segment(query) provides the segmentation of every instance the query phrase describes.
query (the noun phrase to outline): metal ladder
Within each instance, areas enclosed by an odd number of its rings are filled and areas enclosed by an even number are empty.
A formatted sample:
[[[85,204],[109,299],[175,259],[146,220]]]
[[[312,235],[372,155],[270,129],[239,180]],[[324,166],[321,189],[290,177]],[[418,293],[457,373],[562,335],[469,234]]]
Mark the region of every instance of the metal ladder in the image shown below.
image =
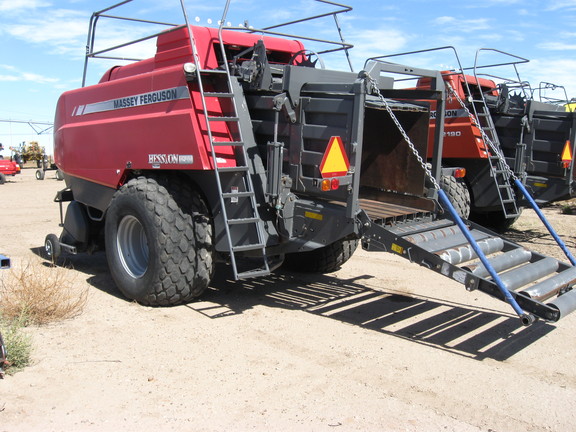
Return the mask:
[[[511,178],[507,164],[501,151],[501,147],[493,120],[485,99],[481,92],[482,98],[477,100],[472,100],[472,105],[475,117],[478,121],[478,125],[481,129],[484,140],[489,147],[491,154],[488,156],[490,171],[495,184],[503,211],[505,217],[509,219],[520,216],[515,193],[512,187]]]
[[[188,30],[202,106],[213,161],[216,182],[224,224],[227,244],[235,280],[268,275],[271,271],[266,251],[264,224],[258,213],[258,206],[251,176],[251,172],[238,109],[232,79],[228,65],[222,37],[222,24],[220,27],[219,36],[224,69],[202,69],[193,35],[189,25],[186,10],[182,7]],[[237,166],[231,167],[219,166],[218,150],[227,147],[233,147]],[[214,129],[218,125],[226,124],[227,134],[231,137],[231,141],[221,141],[215,138]],[[220,106],[220,111],[224,111],[223,107],[227,107],[227,113],[210,114],[206,100],[211,99],[211,106]],[[240,271],[239,267],[239,254],[249,255],[251,259]],[[207,84],[213,86],[216,91],[206,91]],[[224,13],[226,16],[228,4]]]

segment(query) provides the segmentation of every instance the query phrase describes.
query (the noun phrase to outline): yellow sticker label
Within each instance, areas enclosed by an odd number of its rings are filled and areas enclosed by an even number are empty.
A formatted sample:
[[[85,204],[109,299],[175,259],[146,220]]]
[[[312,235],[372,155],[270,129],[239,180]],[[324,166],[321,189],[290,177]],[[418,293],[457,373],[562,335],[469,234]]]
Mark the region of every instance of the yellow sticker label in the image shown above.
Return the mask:
[[[321,214],[316,213],[308,211],[306,211],[304,215],[305,215],[305,217],[321,221],[323,220],[323,215]]]
[[[404,250],[404,248],[398,245],[393,243],[391,247],[391,249],[395,252],[399,254],[403,254]]]
[[[545,187],[543,188],[547,187],[547,184],[543,183],[536,182],[532,184],[534,185],[532,186],[539,187]]]

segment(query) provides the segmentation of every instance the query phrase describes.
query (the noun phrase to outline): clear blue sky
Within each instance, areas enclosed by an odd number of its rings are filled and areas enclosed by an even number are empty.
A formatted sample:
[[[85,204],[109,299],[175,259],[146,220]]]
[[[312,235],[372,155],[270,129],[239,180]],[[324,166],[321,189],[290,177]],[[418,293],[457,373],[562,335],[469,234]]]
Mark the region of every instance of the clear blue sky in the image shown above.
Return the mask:
[[[519,66],[521,77],[536,87],[543,81],[564,85],[570,98],[576,97],[576,82],[573,77],[576,70],[576,0],[484,0],[480,2],[413,0],[340,0],[354,7],[352,11],[340,16],[341,25],[346,41],[355,45],[352,55],[355,70],[360,70],[366,57],[451,45],[456,46],[465,67],[473,64],[477,48],[494,48],[527,58],[531,62]],[[52,121],[57,98],[63,91],[80,86],[89,19],[93,11],[112,5],[118,1],[60,0],[0,0],[0,118],[24,121]],[[309,0],[278,1],[274,0],[240,0],[232,2],[229,20],[235,25],[247,20],[255,27],[261,27],[332,9]],[[182,22],[178,0],[135,0],[115,12],[119,14],[178,23]],[[0,123],[0,141],[6,147],[36,139],[51,152],[52,134],[36,135],[28,125]],[[187,0],[189,18],[201,25],[216,25],[226,1]],[[424,68],[443,69],[457,66],[454,56],[447,52],[397,59],[403,63]],[[124,41],[132,35],[141,35],[143,29],[115,22],[100,24],[101,39],[108,43]],[[297,30],[319,38],[333,39],[337,37],[331,19]],[[109,66],[107,62],[92,63],[93,79]],[[329,68],[344,68],[343,59],[326,58]]]

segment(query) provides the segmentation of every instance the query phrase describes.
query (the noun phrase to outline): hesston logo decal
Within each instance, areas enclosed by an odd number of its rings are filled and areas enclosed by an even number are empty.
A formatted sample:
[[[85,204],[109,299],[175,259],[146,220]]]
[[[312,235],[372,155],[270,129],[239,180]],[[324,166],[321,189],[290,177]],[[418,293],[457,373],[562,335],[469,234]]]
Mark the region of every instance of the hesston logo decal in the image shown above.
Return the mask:
[[[341,138],[338,136],[331,137],[319,168],[322,178],[343,176],[347,174],[350,164],[344,147]]]

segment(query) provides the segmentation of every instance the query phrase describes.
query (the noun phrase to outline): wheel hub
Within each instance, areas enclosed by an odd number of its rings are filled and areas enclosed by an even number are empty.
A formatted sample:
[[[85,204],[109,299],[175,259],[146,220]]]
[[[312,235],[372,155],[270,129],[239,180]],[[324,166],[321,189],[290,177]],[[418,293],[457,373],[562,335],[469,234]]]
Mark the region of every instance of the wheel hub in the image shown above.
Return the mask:
[[[139,278],[143,276],[148,267],[149,252],[147,238],[143,226],[136,217],[130,215],[122,218],[118,226],[117,241],[117,250],[123,267],[128,274],[134,278]]]

